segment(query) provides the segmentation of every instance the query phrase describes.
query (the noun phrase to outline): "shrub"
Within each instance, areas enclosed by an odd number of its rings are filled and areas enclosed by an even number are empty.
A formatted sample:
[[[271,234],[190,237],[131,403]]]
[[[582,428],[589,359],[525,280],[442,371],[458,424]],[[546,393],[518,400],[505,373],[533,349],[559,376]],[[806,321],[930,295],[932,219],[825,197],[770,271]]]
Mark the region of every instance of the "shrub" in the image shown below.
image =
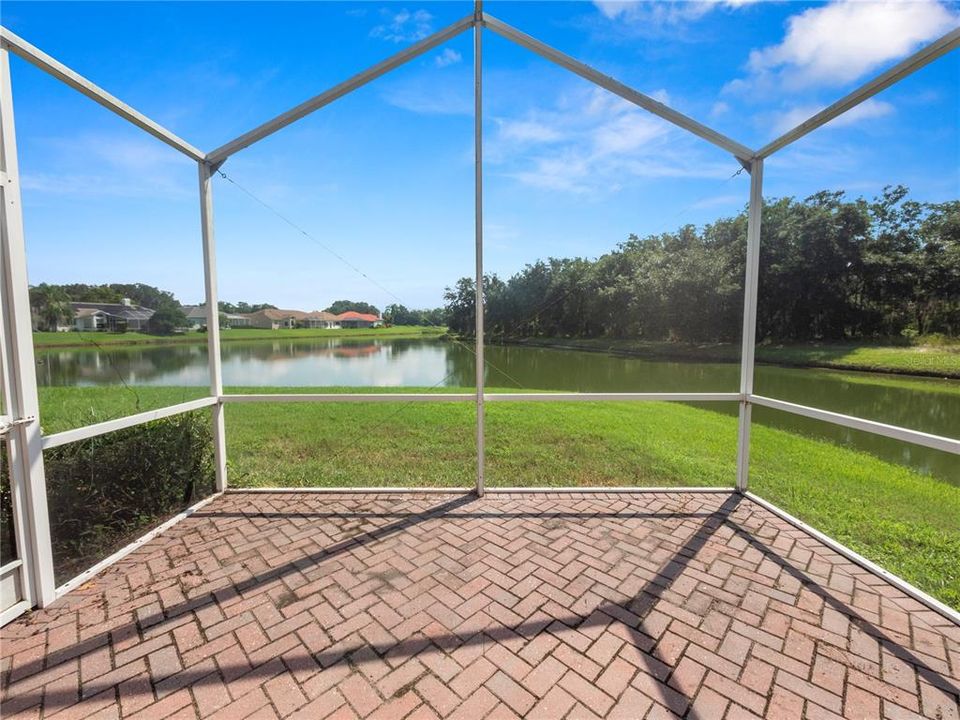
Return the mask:
[[[5,439],[0,439],[0,565],[3,565],[17,558],[13,525],[12,498],[11,492],[9,468],[9,457],[7,451],[7,444]]]
[[[47,490],[56,579],[61,583],[128,543],[138,535],[212,492],[214,488],[214,468],[210,411],[195,411],[61,446],[45,452]]]

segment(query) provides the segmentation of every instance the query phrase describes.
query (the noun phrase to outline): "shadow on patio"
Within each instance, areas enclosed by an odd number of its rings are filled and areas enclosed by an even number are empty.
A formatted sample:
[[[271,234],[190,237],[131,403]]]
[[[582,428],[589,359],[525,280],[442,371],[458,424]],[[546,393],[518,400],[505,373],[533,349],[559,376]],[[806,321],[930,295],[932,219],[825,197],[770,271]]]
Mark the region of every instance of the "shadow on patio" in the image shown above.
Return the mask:
[[[718,493],[534,494],[475,496],[236,493],[219,498],[50,607],[22,618],[2,630],[3,716],[108,717],[484,717],[777,717],[956,717],[960,682],[960,628],[742,496]]]

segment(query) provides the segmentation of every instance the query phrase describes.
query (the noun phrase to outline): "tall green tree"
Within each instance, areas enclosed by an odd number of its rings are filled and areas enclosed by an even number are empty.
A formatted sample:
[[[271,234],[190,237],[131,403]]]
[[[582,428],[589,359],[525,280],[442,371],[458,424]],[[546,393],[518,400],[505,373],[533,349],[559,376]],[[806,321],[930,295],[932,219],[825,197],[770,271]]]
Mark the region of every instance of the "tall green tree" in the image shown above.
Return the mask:
[[[34,316],[36,325],[39,330],[55,331],[60,324],[69,323],[74,314],[70,302],[70,297],[64,289],[59,286],[43,283],[37,286],[30,288],[29,292],[31,309]]]
[[[783,198],[766,201],[761,228],[758,339],[768,341],[836,340],[940,332],[955,336],[960,332],[960,201],[932,204],[912,200],[904,186],[891,186],[871,201],[847,198],[843,192],[823,191],[802,200]],[[722,218],[700,229],[690,224],[672,232],[646,237],[630,236],[614,250],[594,260],[579,258],[549,258],[531,263],[505,281],[493,275],[485,279],[485,327],[491,337],[607,337],[694,342],[737,341],[741,334],[747,224],[747,209],[731,218]],[[474,282],[463,277],[445,293],[447,324],[454,332],[470,335],[474,332]]]
[[[361,301],[341,300],[337,300],[324,310],[334,314],[341,314],[348,311],[353,311],[366,314],[380,315],[379,309],[374,305]]]

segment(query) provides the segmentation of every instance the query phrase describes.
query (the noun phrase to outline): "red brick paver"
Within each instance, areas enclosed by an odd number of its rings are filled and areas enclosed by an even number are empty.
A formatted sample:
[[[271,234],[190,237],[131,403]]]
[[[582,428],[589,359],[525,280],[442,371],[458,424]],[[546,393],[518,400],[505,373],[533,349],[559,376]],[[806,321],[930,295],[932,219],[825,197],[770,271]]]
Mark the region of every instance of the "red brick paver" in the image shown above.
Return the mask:
[[[45,610],[31,613],[0,630],[3,717],[263,718],[653,718],[959,718],[960,628],[745,498],[709,493],[523,494],[486,496],[233,493],[221,497]]]

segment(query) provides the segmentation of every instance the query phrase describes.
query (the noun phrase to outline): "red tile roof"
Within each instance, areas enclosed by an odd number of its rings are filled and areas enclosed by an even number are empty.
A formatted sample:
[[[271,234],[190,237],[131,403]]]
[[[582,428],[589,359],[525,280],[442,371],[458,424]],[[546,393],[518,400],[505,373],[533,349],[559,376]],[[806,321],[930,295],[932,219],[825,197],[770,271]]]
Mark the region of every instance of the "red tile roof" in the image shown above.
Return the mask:
[[[347,311],[337,316],[337,320],[361,320],[371,322],[375,322],[381,319],[377,316],[372,314],[366,314],[353,311]]]

